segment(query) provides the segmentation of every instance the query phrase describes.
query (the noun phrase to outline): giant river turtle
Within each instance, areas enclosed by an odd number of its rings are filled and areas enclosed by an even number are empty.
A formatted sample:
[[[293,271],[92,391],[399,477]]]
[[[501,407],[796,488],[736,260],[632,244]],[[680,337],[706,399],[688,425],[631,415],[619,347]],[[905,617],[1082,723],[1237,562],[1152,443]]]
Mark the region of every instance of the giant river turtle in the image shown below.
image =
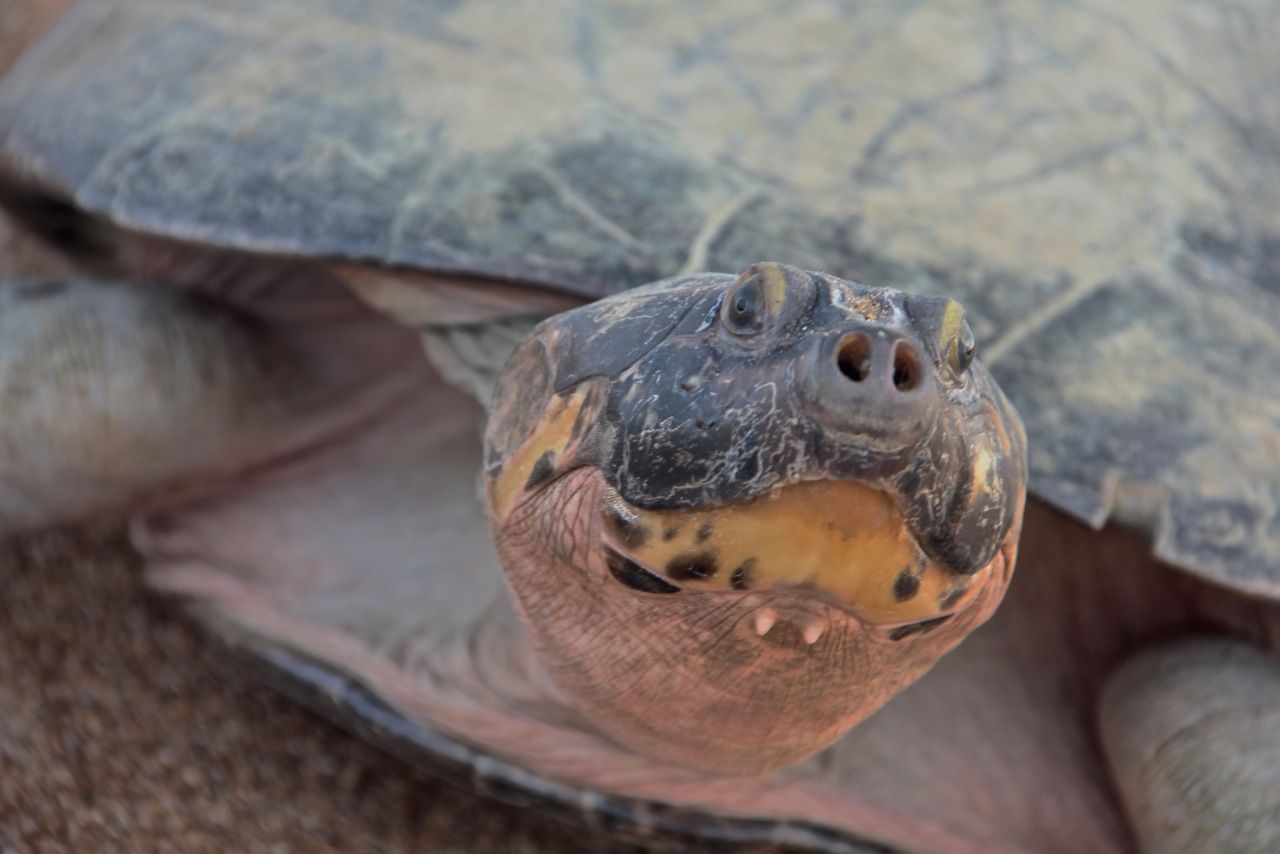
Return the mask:
[[[1280,61],[1268,4],[1050,3],[501,3],[391,0],[104,0],[77,5],[0,82],[0,200],[18,221],[72,259],[81,273],[0,287],[0,532],[9,537],[102,517],[127,520],[153,589],[172,595],[280,688],[390,749],[501,796],[562,807],[610,826],[721,842],[772,841],[839,850],[1276,850],[1280,840],[1280,243]]]

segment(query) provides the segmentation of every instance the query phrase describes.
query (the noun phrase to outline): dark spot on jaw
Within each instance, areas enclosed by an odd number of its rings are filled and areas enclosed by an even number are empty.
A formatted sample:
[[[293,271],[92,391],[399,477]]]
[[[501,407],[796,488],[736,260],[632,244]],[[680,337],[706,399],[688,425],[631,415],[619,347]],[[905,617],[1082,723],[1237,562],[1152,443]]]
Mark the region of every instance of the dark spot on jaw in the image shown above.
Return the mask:
[[[715,576],[719,568],[714,552],[682,553],[671,559],[666,568],[667,575],[676,580],[697,579],[703,580]]]
[[[713,532],[714,528],[713,524],[710,522],[703,522],[696,531],[696,541],[700,543],[708,540]]]
[[[893,594],[895,601],[904,602],[913,598],[917,595],[921,580],[909,570],[904,569],[897,575],[893,587]]]
[[[659,594],[670,594],[680,592],[680,588],[646,569],[620,553],[606,547],[604,551],[606,565],[614,578],[624,585],[640,592]]]
[[[663,536],[664,541],[670,541],[676,538],[679,532],[679,528],[675,527],[664,529]]]
[[[634,549],[641,547],[648,541],[650,531],[637,521],[629,517],[615,508],[610,507],[607,512],[607,520],[611,531],[621,544],[627,548]]]
[[[524,488],[530,490],[549,480],[554,472],[555,453],[549,450],[541,455],[532,467]]]
[[[730,579],[730,584],[733,589],[740,590],[746,590],[750,589],[754,582],[756,558],[749,558],[733,570]]]
[[[890,632],[889,637],[890,641],[899,641],[912,635],[928,633],[953,617],[955,615],[946,615],[898,627]]]

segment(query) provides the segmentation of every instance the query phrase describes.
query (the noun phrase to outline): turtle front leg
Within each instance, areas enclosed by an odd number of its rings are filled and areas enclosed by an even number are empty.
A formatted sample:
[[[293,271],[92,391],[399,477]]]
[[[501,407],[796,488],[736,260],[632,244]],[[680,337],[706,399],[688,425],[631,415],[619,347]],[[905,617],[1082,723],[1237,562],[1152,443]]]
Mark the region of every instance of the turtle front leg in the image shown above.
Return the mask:
[[[267,369],[269,347],[247,322],[189,295],[128,284],[105,285],[84,281],[33,280],[0,286],[0,534],[13,534],[84,519],[129,506],[153,490],[226,453],[227,433],[271,384]]]
[[[161,495],[215,482],[309,440],[307,435],[333,429],[335,421],[358,416],[357,407],[325,405],[367,378],[362,372],[307,353],[289,323],[269,323],[200,295],[156,286],[68,279],[0,282],[0,538],[126,512]]]
[[[1112,771],[1143,849],[1150,852],[1237,851],[1280,851],[1280,662],[1244,643],[1223,639],[1200,638],[1178,641],[1143,651],[1120,667],[1110,678],[1101,697],[1101,733]]]

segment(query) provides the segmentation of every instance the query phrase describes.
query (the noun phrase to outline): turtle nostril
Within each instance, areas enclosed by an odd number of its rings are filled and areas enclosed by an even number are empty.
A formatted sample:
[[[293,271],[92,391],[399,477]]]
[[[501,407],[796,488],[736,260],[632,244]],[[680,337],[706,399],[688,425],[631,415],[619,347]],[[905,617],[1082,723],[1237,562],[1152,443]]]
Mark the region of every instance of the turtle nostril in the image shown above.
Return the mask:
[[[921,370],[919,360],[915,349],[909,342],[901,340],[895,344],[893,352],[894,363],[893,382],[895,387],[901,392],[909,392],[915,389],[920,383]]]
[[[837,365],[841,373],[855,382],[861,382],[869,375],[870,352],[871,348],[869,339],[864,333],[856,333],[847,337],[842,341],[837,353]]]

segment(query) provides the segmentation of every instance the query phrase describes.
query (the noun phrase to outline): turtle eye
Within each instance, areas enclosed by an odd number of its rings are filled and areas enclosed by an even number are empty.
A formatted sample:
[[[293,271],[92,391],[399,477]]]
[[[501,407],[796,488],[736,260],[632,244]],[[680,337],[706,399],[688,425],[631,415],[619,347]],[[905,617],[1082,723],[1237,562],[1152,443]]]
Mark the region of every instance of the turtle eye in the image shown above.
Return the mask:
[[[959,375],[963,375],[971,365],[976,354],[976,339],[970,326],[967,321],[962,323],[958,333],[952,343],[949,355],[949,362],[953,370]]]
[[[726,295],[722,304],[721,313],[722,322],[728,331],[739,336],[749,336],[758,333],[763,327],[766,308],[765,284],[762,276],[757,274],[749,277],[734,286]]]

